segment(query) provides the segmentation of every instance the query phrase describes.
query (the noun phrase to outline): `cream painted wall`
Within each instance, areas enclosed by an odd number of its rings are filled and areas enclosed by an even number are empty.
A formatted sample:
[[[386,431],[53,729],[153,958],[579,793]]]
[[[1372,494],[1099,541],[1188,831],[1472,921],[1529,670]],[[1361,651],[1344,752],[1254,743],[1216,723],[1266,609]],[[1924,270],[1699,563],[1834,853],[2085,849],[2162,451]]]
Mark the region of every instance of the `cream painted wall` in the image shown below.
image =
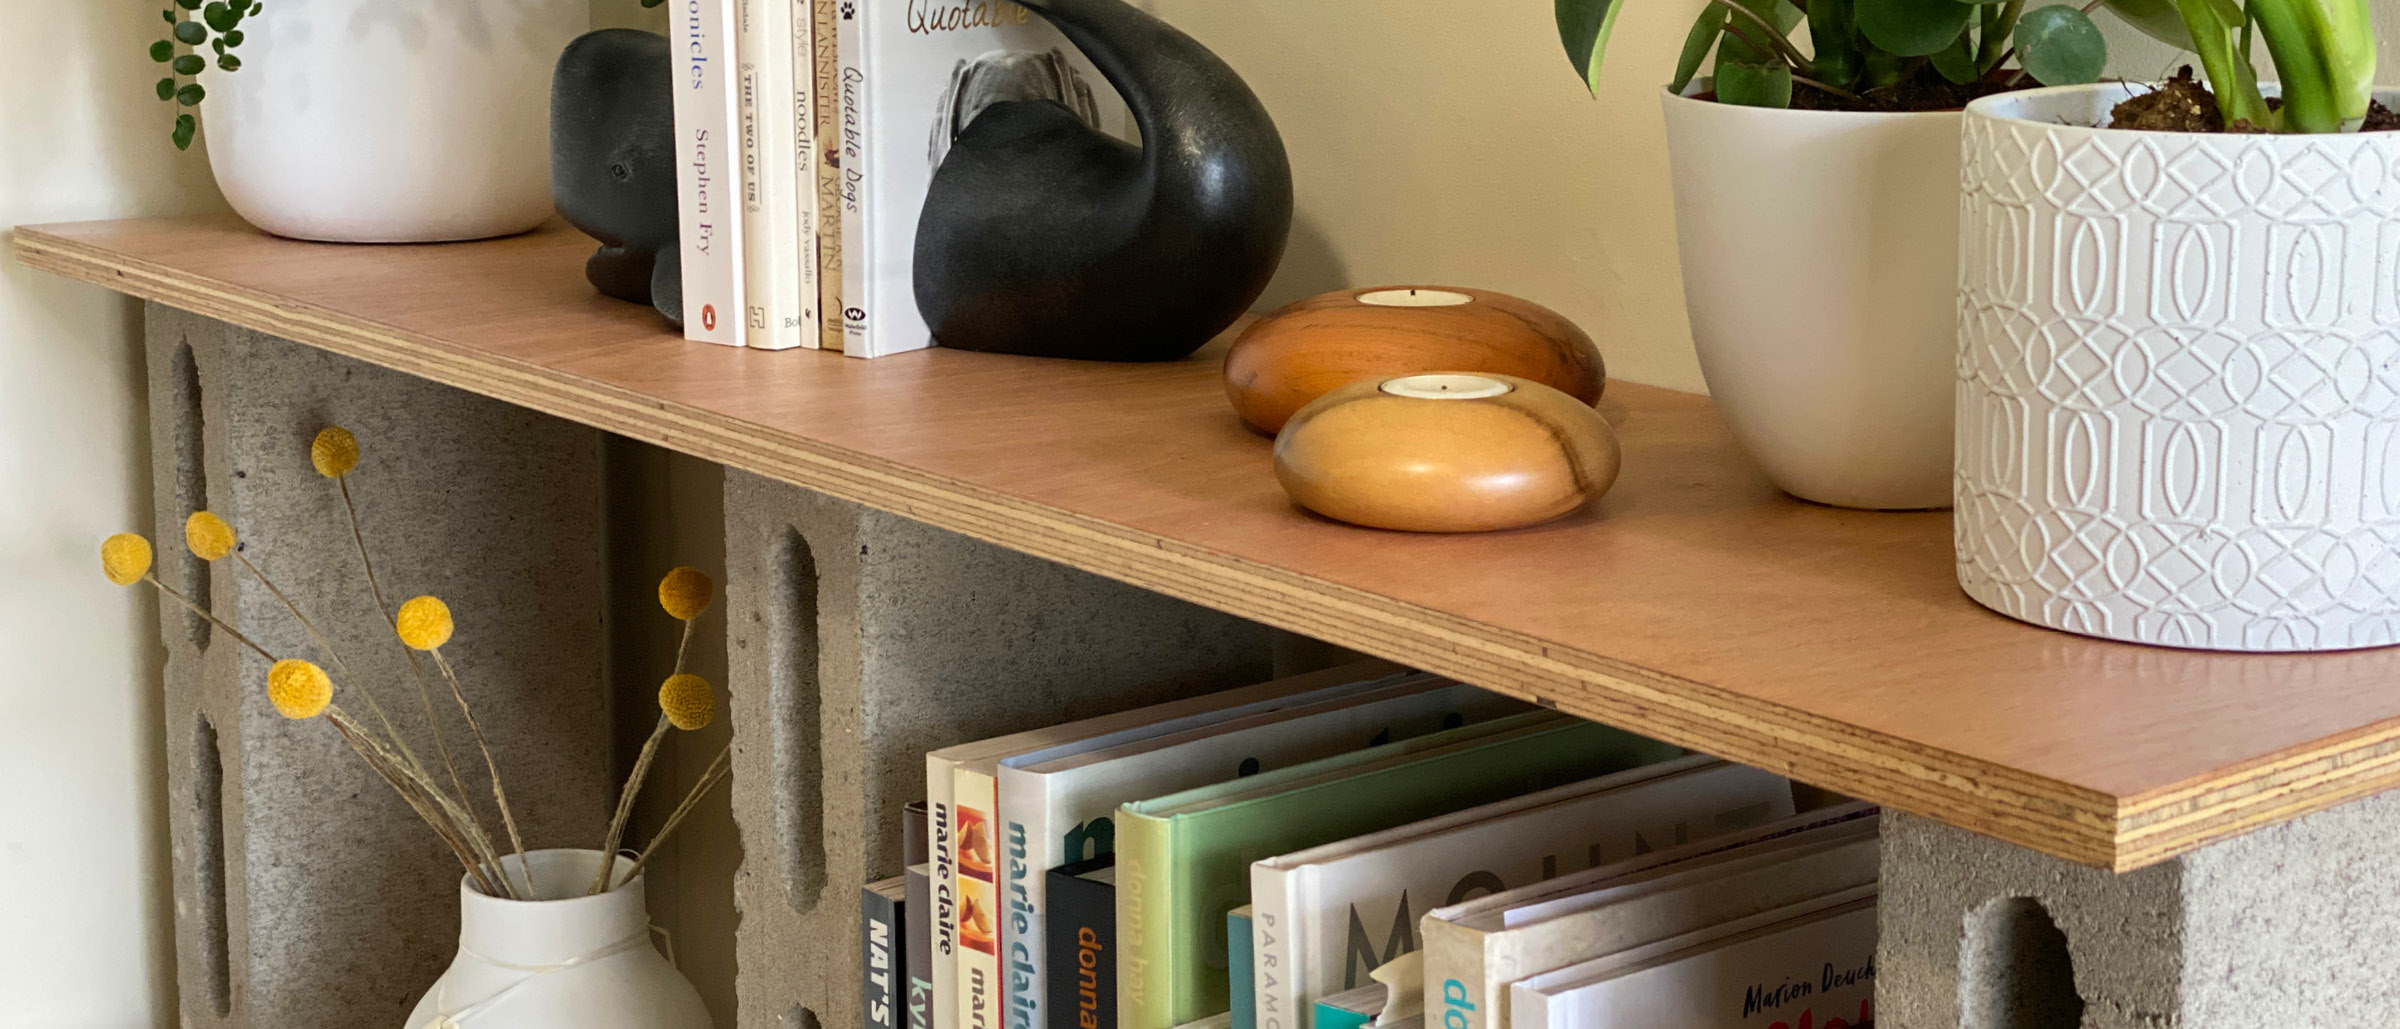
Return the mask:
[[[153,598],[109,585],[97,575],[96,544],[109,531],[150,528],[138,305],[0,260],[0,482],[0,648],[9,668],[0,678],[0,987],[0,1026],[72,1029],[165,1026],[174,1022],[157,677]],[[156,74],[143,51],[160,26],[156,9],[145,3],[0,0],[0,18],[18,42],[0,75],[0,225],[191,211],[219,205],[201,153],[177,154],[166,139],[173,115],[149,91]]]

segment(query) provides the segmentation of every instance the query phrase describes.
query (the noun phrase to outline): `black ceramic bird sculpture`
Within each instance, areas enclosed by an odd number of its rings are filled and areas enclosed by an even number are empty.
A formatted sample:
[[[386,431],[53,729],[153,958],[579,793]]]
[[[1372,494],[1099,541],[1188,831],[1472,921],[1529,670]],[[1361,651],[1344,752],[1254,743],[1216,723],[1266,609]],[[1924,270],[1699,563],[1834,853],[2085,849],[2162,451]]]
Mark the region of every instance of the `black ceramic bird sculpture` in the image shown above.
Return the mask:
[[[587,278],[602,295],[655,306],[672,324],[681,325],[682,299],[672,104],[673,91],[669,43],[662,35],[626,29],[602,29],[571,41],[557,63],[552,86],[551,175],[555,207],[570,224],[602,242],[585,266]]]
[[[1019,0],[1062,30],[1125,99],[1143,138],[1139,148],[1097,132],[1055,101],[1004,101],[985,108],[960,130],[933,178],[915,240],[914,287],[918,306],[940,345],[965,350],[1110,361],[1159,361],[1186,357],[1241,316],[1265,288],[1282,256],[1294,207],[1290,166],[1275,125],[1255,95],[1223,61],[1183,33],[1119,0]]]

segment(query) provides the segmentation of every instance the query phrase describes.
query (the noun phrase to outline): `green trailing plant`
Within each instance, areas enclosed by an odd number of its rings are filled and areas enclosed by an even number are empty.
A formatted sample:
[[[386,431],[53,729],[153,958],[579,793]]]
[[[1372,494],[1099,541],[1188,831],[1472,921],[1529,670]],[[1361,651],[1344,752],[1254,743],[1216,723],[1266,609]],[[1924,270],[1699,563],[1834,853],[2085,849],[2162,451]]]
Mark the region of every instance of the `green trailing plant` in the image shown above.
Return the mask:
[[[243,21],[259,15],[263,5],[257,0],[174,0],[162,10],[162,18],[169,27],[166,37],[151,43],[148,52],[153,61],[166,67],[166,74],[154,85],[158,98],[179,108],[170,137],[178,149],[188,149],[197,132],[197,120],[191,110],[204,100],[207,91],[197,78],[212,62],[199,52],[204,48],[214,56],[214,65],[227,73],[238,71],[243,63],[235,51],[244,41]]]
[[[1687,33],[1670,87],[1680,92],[1709,64],[1719,103],[1788,108],[1795,83],[1847,98],[1935,74],[1953,84],[2017,82],[2019,75],[2047,85],[2096,82],[2106,64],[2108,47],[2088,13],[2106,0],[2030,8],[2021,0],[1710,0]],[[1554,0],[1557,23],[1568,57],[1587,86],[1596,93],[1608,39],[1623,0]],[[1809,46],[1805,52],[1790,38],[1805,24]],[[2131,0],[2136,3],[2228,2],[2232,0]]]

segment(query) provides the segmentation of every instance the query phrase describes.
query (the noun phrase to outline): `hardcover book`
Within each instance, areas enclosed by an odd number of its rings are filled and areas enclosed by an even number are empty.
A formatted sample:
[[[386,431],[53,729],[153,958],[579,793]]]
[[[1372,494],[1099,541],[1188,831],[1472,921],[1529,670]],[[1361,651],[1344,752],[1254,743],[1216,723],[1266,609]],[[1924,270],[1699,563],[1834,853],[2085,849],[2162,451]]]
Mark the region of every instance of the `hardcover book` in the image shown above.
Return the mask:
[[[1203,726],[1312,699],[1367,688],[1360,680],[1391,673],[1395,667],[1383,662],[1364,662],[1306,675],[946,748],[926,755],[928,801],[938,839],[933,861],[936,916],[933,977],[954,1003],[937,1006],[937,1029],[995,1029],[1006,1016],[1020,1029],[1038,1026],[1043,986],[1025,972],[1039,961],[1040,926],[1030,915],[1030,903],[1041,871],[1056,866],[1031,864],[1021,840],[1012,839],[1006,861],[1009,877],[1005,895],[998,880],[1002,857],[996,839],[993,771],[1002,758],[1074,745],[1099,746],[1128,743]],[[1002,937],[1011,923],[1021,924],[1020,943],[1008,951],[1007,966],[1018,984],[1013,990],[1000,978]],[[966,784],[966,801],[958,792]]]
[[[818,317],[813,336],[803,345],[823,349],[840,350],[842,334],[840,291],[841,270],[840,67],[839,63],[840,0],[791,0],[809,26],[808,49],[795,64],[800,81],[806,83],[809,116],[803,123],[806,133],[801,149],[808,177],[802,180],[805,195],[812,199],[809,242],[815,259],[815,304]]]
[[[1116,810],[1121,804],[1224,781],[1465,724],[1525,712],[1529,706],[1513,699],[1430,676],[1414,674],[1373,679],[1370,672],[1389,666],[1351,667],[1318,674],[1317,683],[1351,680],[1326,689],[1287,692],[1288,703],[1268,709],[1223,711],[1228,717],[1145,738],[1119,741],[1091,740],[999,760],[998,815],[1009,841],[1024,840],[1023,868],[1040,869],[1115,853]],[[1021,919],[1038,938],[1047,910],[1040,878],[1019,875],[1012,851],[1008,887],[1012,927]],[[1028,996],[1041,997],[1047,974],[1045,961],[1013,972],[1028,983]],[[1035,1011],[1026,1020],[1011,1019],[1008,1029],[1033,1029],[1044,1022]]]
[[[744,345],[743,219],[737,137],[734,0],[686,0],[669,17],[672,46],[681,280],[685,337],[690,340],[736,346]]]
[[[1055,102],[1101,132],[1133,139],[1130,115],[1118,95],[1086,58],[1046,21],[1007,0],[945,0],[941,2],[844,1],[841,59],[843,137],[842,244],[845,352],[868,358],[931,346],[931,333],[916,305],[912,267],[918,220],[932,177],[959,132],[987,107],[1006,101]]]
[[[1257,1029],[1256,982],[1254,976],[1255,961],[1254,906],[1245,904],[1229,911],[1227,915],[1227,941],[1229,989],[1228,998],[1231,1029]]]
[[[1481,1029],[1510,1026],[1510,983],[1539,973],[1876,882],[1879,868],[1876,808],[1853,803],[1801,814],[1785,820],[1436,909],[1421,919],[1426,1004],[1445,1029]]]
[[[1048,983],[1047,1029],[1115,1029],[1116,948],[1113,857],[1104,857],[1051,869],[1047,874],[1053,915],[1048,924],[1046,952],[1050,966],[1062,971]]]
[[[927,804],[921,800],[903,806],[902,829],[905,893],[902,934],[905,958],[902,968],[906,992],[905,1018],[909,1029],[931,1029],[933,1008],[937,994],[930,976],[932,888],[930,878],[931,839]]]
[[[755,348],[778,350],[801,347],[804,327],[814,316],[815,266],[807,210],[812,194],[803,184],[813,185],[813,167],[805,167],[797,149],[807,94],[796,87],[795,62],[807,28],[794,17],[795,0],[734,0],[737,14],[738,99],[743,215],[745,344]]]
[[[1225,912],[1247,901],[1248,864],[1257,858],[1311,847],[1460,809],[1679,756],[1679,748],[1610,728],[1544,711],[1475,724],[1124,806],[1118,824],[1120,983],[1119,1018],[1124,1029],[1164,1029],[1214,1013],[1228,1003]]]
[[[1766,771],[1693,755],[1515,798],[1254,863],[1249,874],[1257,927],[1257,1019],[1263,1029],[1307,1029],[1317,997],[1364,986],[1377,968],[1417,949],[1418,918],[1431,908],[1631,857],[1644,851],[1779,820],[1794,813],[1790,781]]]
[[[861,998],[865,1029],[902,1029],[905,1021],[905,974],[902,967],[905,957],[905,877],[894,877],[868,885],[862,892],[862,979]]]
[[[1528,979],[1512,986],[1512,1029],[1646,1029],[1668,1025],[1682,1029],[1750,1029],[1755,1026],[1811,1026],[1815,1029],[1850,1029],[1872,1023],[1877,931],[1874,887],[1865,887],[1780,913],[1786,916],[1761,926],[1747,920]]]

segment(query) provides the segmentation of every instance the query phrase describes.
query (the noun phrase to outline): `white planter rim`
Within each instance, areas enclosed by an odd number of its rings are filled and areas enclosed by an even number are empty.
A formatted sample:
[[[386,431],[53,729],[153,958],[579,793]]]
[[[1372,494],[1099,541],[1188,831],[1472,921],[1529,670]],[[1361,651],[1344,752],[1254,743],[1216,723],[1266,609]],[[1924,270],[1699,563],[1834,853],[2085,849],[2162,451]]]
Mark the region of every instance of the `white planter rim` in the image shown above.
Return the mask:
[[[1734,116],[1805,118],[1835,121],[1880,122],[1960,118],[1964,109],[1951,109],[1917,112],[1889,112],[1837,111],[1755,107],[1720,103],[1716,101],[1696,99],[1697,94],[1713,89],[1713,78],[1708,76],[1694,77],[1681,94],[1662,84],[1659,91],[1668,103],[1718,108]]]
[[[2119,129],[2014,113],[2016,109],[2054,99],[2091,93],[2115,94],[2113,103],[2159,89],[2159,83],[2120,80],[2103,82],[2044,87],[1991,95],[1968,103],[1966,112],[1973,116],[2014,123],[2030,123],[2061,136],[2115,138],[2138,137],[2175,138],[2223,138],[2263,144],[2281,140],[2321,142],[2330,139],[2350,139],[2395,133],[2204,133],[2147,129]],[[2391,108],[2400,109],[2400,87],[2378,86],[2373,90],[2373,99]],[[2269,98],[2280,96],[2280,83],[2264,82],[2259,84],[2262,93]]]

